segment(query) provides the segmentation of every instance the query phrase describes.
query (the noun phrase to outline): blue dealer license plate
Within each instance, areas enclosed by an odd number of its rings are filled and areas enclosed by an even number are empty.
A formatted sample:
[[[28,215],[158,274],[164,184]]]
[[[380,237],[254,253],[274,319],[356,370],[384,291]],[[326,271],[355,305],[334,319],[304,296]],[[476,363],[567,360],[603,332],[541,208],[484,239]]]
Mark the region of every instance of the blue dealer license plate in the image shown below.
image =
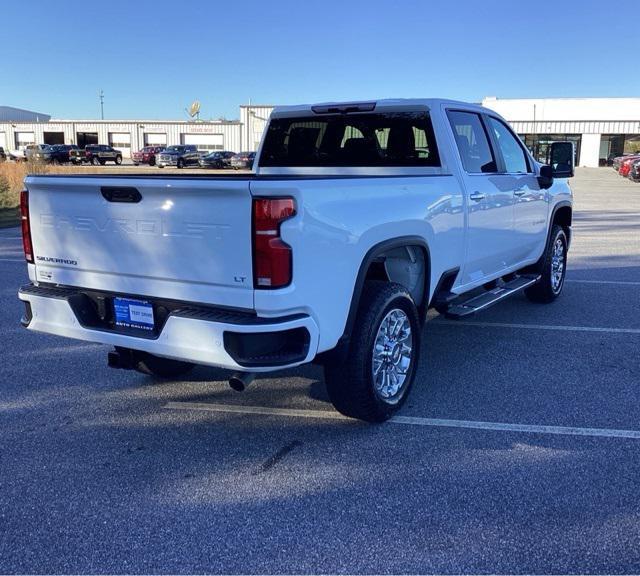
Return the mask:
[[[136,328],[150,331],[154,329],[154,317],[152,304],[148,301],[126,298],[114,297],[113,302],[114,315],[116,326],[128,328]]]

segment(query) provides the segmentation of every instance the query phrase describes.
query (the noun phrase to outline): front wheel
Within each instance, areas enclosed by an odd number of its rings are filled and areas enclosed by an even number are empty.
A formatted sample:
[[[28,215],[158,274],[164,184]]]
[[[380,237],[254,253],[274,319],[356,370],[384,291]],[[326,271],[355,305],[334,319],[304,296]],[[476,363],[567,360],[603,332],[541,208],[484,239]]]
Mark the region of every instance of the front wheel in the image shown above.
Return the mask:
[[[177,168],[180,169],[184,168],[184,160],[180,158],[180,159],[177,160]]]
[[[404,403],[413,383],[419,359],[421,339],[421,329],[416,305],[407,290],[400,284],[372,281],[365,285],[351,338],[346,362],[329,362],[325,367],[325,378],[328,394],[335,408],[344,415],[370,422],[381,422],[391,417]]]
[[[115,164],[117,165],[121,165],[122,163],[122,156],[116,156],[115,160]]]
[[[100,163],[100,161],[98,157],[93,157],[91,161],[91,162],[94,166],[98,166]]]
[[[538,265],[538,271],[542,275],[538,283],[525,290],[525,294],[531,301],[541,303],[549,303],[553,301],[561,294],[566,276],[568,243],[567,236],[562,227],[558,225],[554,225],[551,232],[548,243]]]

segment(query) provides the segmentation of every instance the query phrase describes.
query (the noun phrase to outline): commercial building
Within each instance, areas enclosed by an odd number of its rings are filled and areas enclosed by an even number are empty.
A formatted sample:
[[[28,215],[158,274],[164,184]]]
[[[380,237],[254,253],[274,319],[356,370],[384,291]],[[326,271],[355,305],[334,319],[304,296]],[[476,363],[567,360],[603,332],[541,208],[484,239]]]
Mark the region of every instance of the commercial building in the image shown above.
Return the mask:
[[[538,160],[544,163],[549,145],[552,141],[563,140],[574,141],[576,154],[576,166],[595,166],[604,165],[615,156],[630,152],[640,151],[640,98],[555,98],[533,99],[504,99],[488,97],[482,100],[482,105],[499,113],[509,122]]]
[[[178,121],[110,120],[63,120],[53,119],[45,122],[12,120],[0,123],[0,145],[7,150],[21,150],[31,144],[76,144],[82,147],[88,144],[108,144],[121,151],[124,158],[130,157],[131,153],[147,145],[196,144],[200,150],[225,150],[242,151],[240,122],[234,121],[202,121],[198,122]]]
[[[120,150],[125,158],[145,145],[195,144],[202,150],[255,151],[258,146],[273,106],[261,105],[240,105],[240,121],[89,120],[67,120],[51,119],[48,115],[14,108],[0,106],[0,145],[7,150],[24,149],[28,144],[57,143],[77,144],[82,147],[92,143],[108,144]],[[613,156],[640,150],[640,98],[573,98],[507,99],[488,97],[482,100],[483,105],[498,112],[508,120],[537,159],[544,162],[550,142],[570,139],[575,144],[576,164],[582,166],[605,165]]]

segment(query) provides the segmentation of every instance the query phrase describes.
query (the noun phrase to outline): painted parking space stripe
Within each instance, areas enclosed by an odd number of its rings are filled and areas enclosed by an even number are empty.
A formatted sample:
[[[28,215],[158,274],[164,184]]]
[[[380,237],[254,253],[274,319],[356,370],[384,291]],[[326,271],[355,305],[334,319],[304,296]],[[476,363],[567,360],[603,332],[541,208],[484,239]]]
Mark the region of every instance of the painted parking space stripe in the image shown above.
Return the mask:
[[[402,416],[395,416],[389,420],[387,424],[434,427],[457,428],[493,431],[593,437],[640,439],[640,430],[573,427],[506,423]],[[341,420],[347,422],[358,423],[358,421],[346,417],[334,411],[277,408],[258,406],[229,405],[210,403],[180,402],[169,402],[162,408],[170,410],[201,411],[231,414],[321,419],[328,420]]]
[[[624,281],[602,280],[594,280],[572,279],[566,279],[565,282],[568,283],[596,284],[611,285],[619,285],[640,286],[640,281]]]
[[[516,323],[481,322],[446,320],[439,318],[430,322],[428,327],[437,326],[466,326],[490,328],[526,329],[539,330],[562,331],[578,332],[601,333],[636,334],[640,334],[640,329],[632,328],[615,328],[601,327],[579,326],[555,325],[526,324]]]

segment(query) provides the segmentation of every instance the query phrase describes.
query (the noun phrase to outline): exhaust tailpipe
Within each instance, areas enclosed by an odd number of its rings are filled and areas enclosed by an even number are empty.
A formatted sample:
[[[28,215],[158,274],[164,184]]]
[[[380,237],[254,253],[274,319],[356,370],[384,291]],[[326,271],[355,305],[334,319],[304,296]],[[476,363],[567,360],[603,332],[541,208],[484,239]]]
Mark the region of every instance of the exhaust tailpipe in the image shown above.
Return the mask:
[[[255,378],[256,374],[247,372],[237,372],[232,375],[229,379],[229,383],[230,387],[236,391],[241,392],[245,390],[252,382]]]

